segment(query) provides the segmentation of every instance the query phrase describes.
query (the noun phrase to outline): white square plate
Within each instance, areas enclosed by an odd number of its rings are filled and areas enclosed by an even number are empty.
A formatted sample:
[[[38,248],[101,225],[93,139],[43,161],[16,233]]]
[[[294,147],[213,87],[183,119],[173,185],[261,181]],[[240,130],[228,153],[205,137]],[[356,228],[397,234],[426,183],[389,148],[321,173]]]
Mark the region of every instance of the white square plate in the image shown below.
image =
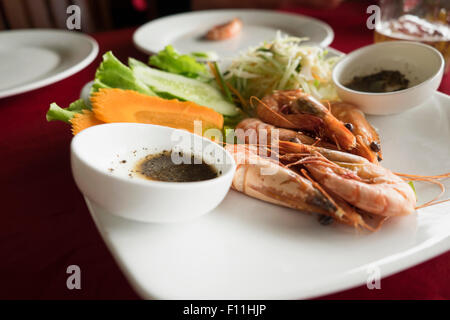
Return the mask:
[[[450,202],[419,210],[410,216],[391,219],[385,223],[380,231],[373,233],[359,233],[349,227],[337,225],[323,226],[312,216],[250,198],[231,190],[223,203],[210,213],[197,220],[185,224],[163,225],[138,223],[113,216],[86,199],[90,211],[107,245],[131,284],[143,298],[170,299],[292,299],[316,297],[366,283],[369,273],[377,266],[382,277],[401,271],[446,251],[450,248]],[[396,116],[370,116],[369,121],[380,130],[384,157],[382,164],[396,172],[429,175],[450,172],[450,97],[437,92],[423,105]],[[415,183],[419,203],[424,203],[440,191],[434,184]],[[443,199],[450,196],[448,190]],[[444,181],[448,189],[450,182]]]

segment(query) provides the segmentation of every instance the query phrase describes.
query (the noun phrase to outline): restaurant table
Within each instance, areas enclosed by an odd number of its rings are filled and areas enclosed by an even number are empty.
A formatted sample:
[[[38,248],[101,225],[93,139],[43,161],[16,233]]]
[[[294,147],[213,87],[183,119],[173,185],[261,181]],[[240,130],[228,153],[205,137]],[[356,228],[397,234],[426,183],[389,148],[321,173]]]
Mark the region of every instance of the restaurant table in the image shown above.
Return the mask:
[[[51,102],[66,106],[79,97],[81,88],[94,77],[95,70],[101,59],[101,53],[94,62],[84,70],[64,80],[49,86],[16,96],[0,99],[0,173],[1,181],[0,246],[0,299],[135,299],[139,298],[130,286],[110,254],[97,230],[80,193],[75,185],[70,168],[69,149],[72,136],[68,125],[58,122],[46,123],[45,114]],[[369,290],[365,285],[321,298],[332,299],[450,299],[450,251],[424,263],[382,279],[380,290]],[[335,39],[331,46],[346,53],[372,42],[373,32],[365,27],[367,2],[349,2],[334,10],[322,11],[309,9],[285,8],[281,10],[311,15],[329,23],[334,29]],[[111,50],[124,61],[129,55],[141,59],[147,58],[133,47],[132,40],[133,28],[92,35],[100,44],[100,53]],[[81,290],[68,290],[66,285],[68,265],[78,265],[81,270]],[[450,93],[450,78],[447,74],[440,88],[441,92]]]

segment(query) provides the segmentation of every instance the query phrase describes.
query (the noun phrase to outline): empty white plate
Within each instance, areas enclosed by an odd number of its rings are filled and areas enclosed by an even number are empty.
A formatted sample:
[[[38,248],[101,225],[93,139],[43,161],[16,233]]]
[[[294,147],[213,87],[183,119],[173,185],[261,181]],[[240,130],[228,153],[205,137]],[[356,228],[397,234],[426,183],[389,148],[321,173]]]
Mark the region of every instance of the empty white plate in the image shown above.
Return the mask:
[[[98,53],[98,44],[93,38],[76,32],[57,30],[34,29],[32,30],[17,30],[0,32],[0,98],[6,97],[36,89],[53,83],[68,77],[83,69],[94,60]]]
[[[133,38],[136,46],[146,53],[150,54],[160,51],[167,45],[172,44],[179,52],[188,53],[193,51],[208,52],[213,51],[221,58],[231,57],[250,46],[255,46],[266,40],[273,40],[278,30],[289,35],[309,38],[308,43],[312,43],[326,47],[333,41],[334,33],[329,25],[316,19],[296,14],[283,13],[267,10],[242,9],[238,10],[212,10],[193,12],[174,15],[152,21],[140,27],[135,33]],[[204,34],[213,26],[227,22],[236,17],[240,18],[243,22],[243,28],[240,34],[230,39],[222,41],[209,41],[203,39]]]

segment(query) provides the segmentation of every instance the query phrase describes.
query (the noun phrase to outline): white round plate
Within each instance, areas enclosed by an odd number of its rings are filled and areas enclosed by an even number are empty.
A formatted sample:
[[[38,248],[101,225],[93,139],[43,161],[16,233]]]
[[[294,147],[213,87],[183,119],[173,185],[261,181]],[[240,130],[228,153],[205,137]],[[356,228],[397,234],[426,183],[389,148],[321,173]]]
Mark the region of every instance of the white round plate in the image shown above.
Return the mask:
[[[98,53],[98,45],[94,38],[75,32],[57,30],[35,29],[33,30],[17,30],[0,32],[0,98],[6,97],[36,89],[51,84],[68,77],[83,69],[93,61]]]
[[[309,38],[309,43],[326,47],[333,41],[334,35],[331,27],[325,23],[318,20],[297,14],[282,13],[268,10],[241,9],[239,10],[212,10],[193,12],[174,15],[152,21],[142,26],[135,32],[133,39],[136,46],[145,53],[152,54],[161,50],[167,45],[172,44],[179,52],[188,53],[195,51],[205,52],[212,51],[218,54],[221,59],[233,56],[250,46],[256,46],[262,42],[274,39],[278,30],[289,35]],[[230,39],[222,41],[210,41],[203,39],[204,34],[213,26],[227,22],[236,17],[240,18],[243,22],[243,28],[240,34]]]

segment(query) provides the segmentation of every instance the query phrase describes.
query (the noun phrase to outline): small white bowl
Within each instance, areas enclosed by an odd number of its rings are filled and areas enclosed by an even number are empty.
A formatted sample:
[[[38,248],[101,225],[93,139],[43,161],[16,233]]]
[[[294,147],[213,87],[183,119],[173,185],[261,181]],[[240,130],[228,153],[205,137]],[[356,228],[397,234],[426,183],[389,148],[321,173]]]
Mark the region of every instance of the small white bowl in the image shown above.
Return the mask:
[[[395,114],[417,106],[432,96],[439,86],[442,79],[445,62],[441,53],[433,47],[418,42],[400,41],[390,41],[366,46],[347,55],[334,67],[332,77],[339,96],[343,101],[349,102],[357,106],[365,113],[379,115]],[[357,91],[348,88],[344,85],[350,82],[354,76],[364,76],[376,73],[383,70],[395,70],[403,73],[410,82],[408,89],[386,93],[372,93]]]
[[[135,220],[147,222],[175,222],[189,220],[204,214],[212,210],[223,200],[231,185],[236,166],[233,157],[223,148],[210,140],[183,130],[153,125],[128,123],[115,123],[95,126],[84,130],[73,138],[71,145],[71,160],[73,176],[78,187],[87,198],[112,214]],[[150,154],[156,154],[166,150],[174,150],[203,157],[204,161],[217,169],[219,176],[213,179],[195,182],[171,182],[153,181],[140,177],[133,170],[137,162]]]

